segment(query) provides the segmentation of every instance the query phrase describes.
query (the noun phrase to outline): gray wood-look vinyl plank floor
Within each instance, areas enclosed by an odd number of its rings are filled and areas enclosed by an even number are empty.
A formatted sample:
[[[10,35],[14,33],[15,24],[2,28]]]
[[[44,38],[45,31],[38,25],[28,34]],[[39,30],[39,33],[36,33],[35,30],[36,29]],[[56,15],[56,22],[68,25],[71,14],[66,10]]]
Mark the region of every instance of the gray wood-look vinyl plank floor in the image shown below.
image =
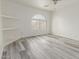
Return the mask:
[[[28,38],[25,38],[18,41],[21,41],[25,49],[25,50],[20,51],[17,49],[18,45],[17,46],[18,42],[16,45],[16,41],[15,44],[11,44],[4,48],[5,51],[6,49],[7,53],[3,53],[2,59],[79,59],[79,48],[78,41],[76,41],[64,38],[54,36],[56,37],[53,37],[52,35],[45,35],[41,36],[37,36]],[[8,54],[9,58],[7,56]]]

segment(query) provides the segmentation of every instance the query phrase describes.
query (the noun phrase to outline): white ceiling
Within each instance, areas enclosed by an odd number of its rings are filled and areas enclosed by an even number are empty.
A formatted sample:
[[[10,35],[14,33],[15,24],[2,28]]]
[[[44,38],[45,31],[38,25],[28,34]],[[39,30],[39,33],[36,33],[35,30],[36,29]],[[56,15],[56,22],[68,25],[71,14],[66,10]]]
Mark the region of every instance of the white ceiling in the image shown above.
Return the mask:
[[[67,7],[73,4],[76,4],[76,2],[79,2],[79,0],[61,0],[56,6],[57,10],[58,8]]]
[[[64,6],[69,5],[79,0],[60,0],[56,6],[54,4],[52,1],[53,0],[12,0],[22,4],[34,7],[46,10],[51,11],[53,11],[55,7],[58,8],[60,8]],[[49,7],[44,7],[47,6]]]

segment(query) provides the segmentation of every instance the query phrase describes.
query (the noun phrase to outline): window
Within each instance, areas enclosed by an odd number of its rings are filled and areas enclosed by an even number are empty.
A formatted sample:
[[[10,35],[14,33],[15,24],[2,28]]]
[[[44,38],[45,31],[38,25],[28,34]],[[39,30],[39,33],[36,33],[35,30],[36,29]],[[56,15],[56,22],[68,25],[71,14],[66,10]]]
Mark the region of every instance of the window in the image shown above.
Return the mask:
[[[32,27],[33,33],[39,34],[43,34],[46,33],[47,29],[47,21],[45,17],[46,16],[40,15],[36,15],[32,17]]]

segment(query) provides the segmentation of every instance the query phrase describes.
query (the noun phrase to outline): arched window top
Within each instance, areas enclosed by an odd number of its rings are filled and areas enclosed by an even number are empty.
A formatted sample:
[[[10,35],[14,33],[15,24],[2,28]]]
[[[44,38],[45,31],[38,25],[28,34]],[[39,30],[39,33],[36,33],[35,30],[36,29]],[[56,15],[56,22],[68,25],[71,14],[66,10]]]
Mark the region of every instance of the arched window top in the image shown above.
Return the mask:
[[[46,20],[45,16],[41,15],[42,14],[39,14],[35,15],[31,18],[34,20]]]

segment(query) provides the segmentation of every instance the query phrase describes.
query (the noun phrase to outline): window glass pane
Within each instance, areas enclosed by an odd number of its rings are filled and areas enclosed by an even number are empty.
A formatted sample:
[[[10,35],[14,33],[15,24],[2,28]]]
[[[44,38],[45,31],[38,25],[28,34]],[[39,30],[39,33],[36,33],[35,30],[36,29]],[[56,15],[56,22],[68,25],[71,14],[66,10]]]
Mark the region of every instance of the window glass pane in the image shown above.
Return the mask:
[[[47,21],[44,16],[40,15],[34,15],[36,16],[32,17],[32,27],[33,33],[42,33],[46,32],[47,28]]]

